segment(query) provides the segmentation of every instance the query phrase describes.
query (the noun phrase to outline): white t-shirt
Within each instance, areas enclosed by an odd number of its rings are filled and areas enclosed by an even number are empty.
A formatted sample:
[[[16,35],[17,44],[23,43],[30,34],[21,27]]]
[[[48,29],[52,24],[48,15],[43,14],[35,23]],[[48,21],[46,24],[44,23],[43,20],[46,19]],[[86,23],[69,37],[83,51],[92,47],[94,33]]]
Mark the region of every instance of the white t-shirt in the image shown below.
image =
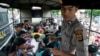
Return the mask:
[[[35,42],[37,41],[33,38],[31,42],[31,46],[32,45],[35,47],[32,49],[34,54],[35,52],[36,54],[36,50],[37,51],[39,46],[39,42]]]

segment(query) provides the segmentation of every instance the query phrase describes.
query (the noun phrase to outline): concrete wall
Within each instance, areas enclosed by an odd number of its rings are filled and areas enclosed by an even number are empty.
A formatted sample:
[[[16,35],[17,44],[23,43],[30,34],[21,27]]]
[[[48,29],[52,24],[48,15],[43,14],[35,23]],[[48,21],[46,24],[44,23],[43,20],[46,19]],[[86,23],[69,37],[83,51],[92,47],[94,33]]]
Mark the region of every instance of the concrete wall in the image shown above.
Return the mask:
[[[30,20],[28,21],[32,22],[32,14],[30,10],[21,10],[20,14],[21,16],[21,22],[24,22],[24,20]]]
[[[36,23],[35,21],[37,21],[37,24],[39,22],[42,20],[42,16],[40,20],[40,16],[39,18],[32,18],[32,12],[28,10],[21,10],[21,22],[22,22],[27,19],[28,20],[31,22],[34,23]],[[43,17],[47,18],[50,17],[51,17],[51,13],[50,10],[43,10]],[[38,22],[38,20],[39,20],[39,21]],[[32,21],[33,21],[34,22],[32,22]]]
[[[51,17],[51,13],[50,10],[44,10],[43,13],[43,17]]]
[[[50,17],[51,17],[51,13],[50,10],[43,10],[43,19],[42,17],[40,18],[41,17],[32,18],[32,23],[39,23],[41,20],[46,19]]]

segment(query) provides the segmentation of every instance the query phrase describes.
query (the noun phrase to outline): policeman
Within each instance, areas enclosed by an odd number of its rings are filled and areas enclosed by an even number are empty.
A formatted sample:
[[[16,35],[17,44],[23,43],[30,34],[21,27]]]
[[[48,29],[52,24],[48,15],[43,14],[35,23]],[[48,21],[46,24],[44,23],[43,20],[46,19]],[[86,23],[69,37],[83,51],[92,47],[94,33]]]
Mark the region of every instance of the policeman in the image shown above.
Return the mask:
[[[60,48],[61,46],[60,50],[56,49],[51,49],[51,51],[54,55],[59,56],[88,56],[88,39],[86,35],[87,35],[86,30],[83,25],[79,22],[75,16],[76,11],[77,13],[78,8],[78,4],[76,3],[77,1],[76,2],[69,0],[62,0],[61,9],[62,14],[63,18],[62,27],[62,32],[61,43]]]

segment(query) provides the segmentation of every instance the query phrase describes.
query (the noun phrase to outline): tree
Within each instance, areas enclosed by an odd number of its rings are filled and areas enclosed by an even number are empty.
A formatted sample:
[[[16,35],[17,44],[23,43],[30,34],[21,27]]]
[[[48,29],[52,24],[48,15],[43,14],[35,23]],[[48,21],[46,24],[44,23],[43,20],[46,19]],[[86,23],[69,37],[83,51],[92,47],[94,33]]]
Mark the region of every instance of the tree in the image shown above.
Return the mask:
[[[52,10],[52,13],[58,15],[60,11],[61,10]]]
[[[93,10],[92,13],[93,11],[92,16],[97,17],[95,16],[100,16],[100,10]],[[90,17],[91,15],[91,10],[87,10],[86,12]]]

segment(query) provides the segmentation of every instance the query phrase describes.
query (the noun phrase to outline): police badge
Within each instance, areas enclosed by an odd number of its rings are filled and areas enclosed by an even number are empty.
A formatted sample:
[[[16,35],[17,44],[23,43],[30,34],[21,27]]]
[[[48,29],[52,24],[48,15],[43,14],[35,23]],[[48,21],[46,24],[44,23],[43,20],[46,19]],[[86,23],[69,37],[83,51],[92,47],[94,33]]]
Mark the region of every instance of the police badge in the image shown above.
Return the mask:
[[[83,41],[83,30],[81,29],[79,29],[75,31],[75,35],[77,40],[79,41]]]

